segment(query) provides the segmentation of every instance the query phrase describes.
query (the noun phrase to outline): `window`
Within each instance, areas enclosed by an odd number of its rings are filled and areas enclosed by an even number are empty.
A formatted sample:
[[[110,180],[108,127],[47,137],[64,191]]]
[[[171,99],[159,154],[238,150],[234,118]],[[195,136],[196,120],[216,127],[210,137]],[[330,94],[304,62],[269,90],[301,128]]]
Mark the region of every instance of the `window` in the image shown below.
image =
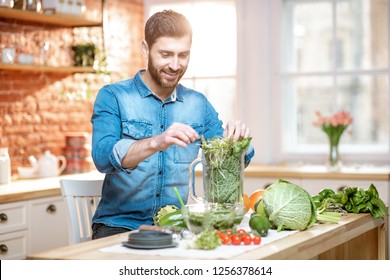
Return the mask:
[[[312,125],[316,111],[329,115],[339,110],[347,110],[353,115],[354,121],[351,127],[352,135],[343,135],[340,148],[345,154],[370,154],[374,156],[390,156],[389,121],[389,94],[389,43],[388,0],[323,0],[319,1],[301,0],[282,0],[280,17],[281,29],[280,101],[281,127],[282,134],[281,147],[284,153],[315,153],[327,151],[327,139],[322,131]]]
[[[193,42],[189,66],[185,75],[180,82],[186,86],[194,89],[206,95],[209,100],[216,109],[220,116],[221,120],[225,123],[230,119],[237,119],[237,106],[234,105],[237,103],[237,79],[236,75],[237,69],[237,43],[236,10],[234,0],[212,1],[199,1],[192,0],[184,1],[166,0],[162,1],[154,0],[145,0],[146,19],[156,12],[166,9],[171,9],[181,13],[186,16],[191,23],[193,30]]]

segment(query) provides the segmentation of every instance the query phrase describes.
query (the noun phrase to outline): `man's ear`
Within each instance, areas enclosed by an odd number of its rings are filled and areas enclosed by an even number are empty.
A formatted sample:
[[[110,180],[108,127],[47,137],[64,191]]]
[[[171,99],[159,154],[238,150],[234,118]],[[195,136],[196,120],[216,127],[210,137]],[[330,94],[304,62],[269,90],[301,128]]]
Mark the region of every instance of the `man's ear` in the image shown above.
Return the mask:
[[[149,57],[149,48],[147,42],[144,40],[142,40],[141,44],[142,48],[142,52],[144,59],[148,59]]]

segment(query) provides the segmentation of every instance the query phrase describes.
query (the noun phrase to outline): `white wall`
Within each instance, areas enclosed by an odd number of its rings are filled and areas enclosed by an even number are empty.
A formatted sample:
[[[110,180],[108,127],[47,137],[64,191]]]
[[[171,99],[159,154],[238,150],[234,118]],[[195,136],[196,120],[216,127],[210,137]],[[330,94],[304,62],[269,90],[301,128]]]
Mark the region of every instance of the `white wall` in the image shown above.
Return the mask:
[[[240,96],[247,100],[252,100],[244,104],[240,104],[240,114],[243,120],[251,129],[253,138],[252,143],[254,145],[256,153],[252,163],[272,163],[274,149],[277,148],[277,142],[272,137],[273,123],[277,122],[272,113],[272,80],[274,71],[272,67],[272,52],[277,50],[277,46],[272,46],[272,30],[279,27],[272,25],[271,5],[269,0],[247,0],[243,1],[237,1],[238,27],[238,91]]]

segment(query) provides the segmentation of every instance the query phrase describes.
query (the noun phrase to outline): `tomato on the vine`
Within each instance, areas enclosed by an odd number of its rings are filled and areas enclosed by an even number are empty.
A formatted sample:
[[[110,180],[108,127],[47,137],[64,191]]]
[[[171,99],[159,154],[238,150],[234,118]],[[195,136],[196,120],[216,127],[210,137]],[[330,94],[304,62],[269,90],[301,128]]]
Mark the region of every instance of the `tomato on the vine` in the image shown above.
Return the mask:
[[[227,236],[226,234],[220,231],[217,231],[219,238],[222,239]]]
[[[245,245],[251,245],[249,244],[259,245],[261,242],[261,237],[258,235],[254,235],[250,232],[243,229],[235,230],[227,229],[229,230],[222,231],[218,231],[218,235],[222,244],[225,245],[241,245],[242,243]]]
[[[223,245],[227,245],[231,244],[231,240],[230,236],[225,235],[224,237],[220,238]]]
[[[231,243],[234,245],[240,245],[241,243],[241,237],[240,237],[237,235],[233,234],[231,237]]]
[[[252,238],[253,244],[258,245],[261,243],[261,237],[256,235]]]
[[[252,237],[250,235],[246,234],[244,234],[242,238],[243,243],[246,245],[250,245],[252,242]]]

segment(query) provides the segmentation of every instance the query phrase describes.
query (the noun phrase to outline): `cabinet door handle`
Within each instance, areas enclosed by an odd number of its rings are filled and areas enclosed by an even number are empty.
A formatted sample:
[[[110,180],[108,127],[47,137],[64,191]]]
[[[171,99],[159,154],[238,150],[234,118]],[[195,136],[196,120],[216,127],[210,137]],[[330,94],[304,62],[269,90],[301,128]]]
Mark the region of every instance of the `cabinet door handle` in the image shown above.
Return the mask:
[[[5,244],[1,244],[0,247],[0,253],[3,254],[8,252],[8,248]]]
[[[54,204],[50,204],[46,209],[46,212],[51,214],[56,212],[57,210],[56,206]]]
[[[4,213],[0,213],[0,222],[4,222],[8,221],[8,216]]]

